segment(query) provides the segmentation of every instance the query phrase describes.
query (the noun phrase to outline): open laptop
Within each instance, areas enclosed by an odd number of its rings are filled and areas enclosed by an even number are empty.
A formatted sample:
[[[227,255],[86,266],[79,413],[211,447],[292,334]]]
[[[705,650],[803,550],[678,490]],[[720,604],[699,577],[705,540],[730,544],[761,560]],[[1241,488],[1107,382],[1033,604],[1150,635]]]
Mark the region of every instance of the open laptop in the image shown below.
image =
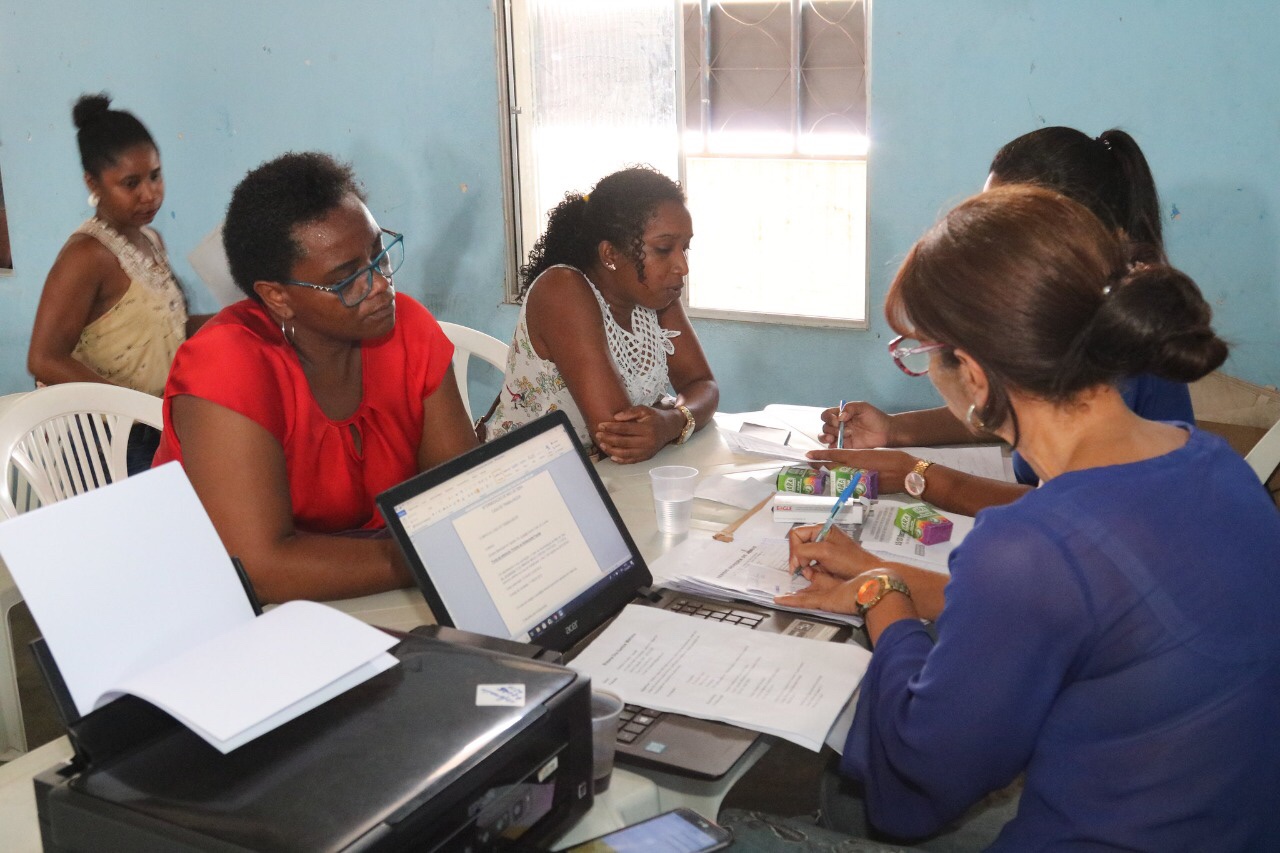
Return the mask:
[[[852,633],[849,626],[744,604],[727,604],[671,591],[649,589],[653,578],[564,413],[558,410],[378,495],[378,506],[438,621],[444,626],[548,649],[570,659],[628,603],[643,603],[737,624],[747,629],[785,633],[822,640],[843,641]],[[628,706],[619,734],[618,759],[687,776],[712,779],[722,776],[761,735],[739,727]]]

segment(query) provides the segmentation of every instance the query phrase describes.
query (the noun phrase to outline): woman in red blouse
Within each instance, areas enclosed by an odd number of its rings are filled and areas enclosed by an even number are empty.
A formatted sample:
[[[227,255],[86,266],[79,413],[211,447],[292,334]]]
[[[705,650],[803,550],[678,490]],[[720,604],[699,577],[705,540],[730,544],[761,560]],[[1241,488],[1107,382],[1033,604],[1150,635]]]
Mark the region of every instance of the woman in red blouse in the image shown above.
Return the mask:
[[[350,168],[318,153],[290,153],[252,170],[236,188],[226,217],[224,240],[232,275],[249,298],[224,309],[178,350],[165,390],[165,427],[155,463],[180,460],[229,552],[241,558],[261,601],[347,598],[410,585],[413,581],[389,537],[353,535],[383,527],[372,500],[378,493],[477,444],[450,368],[453,348],[429,312],[410,297],[395,293],[392,278],[403,256],[402,236],[380,228],[367,208]]]

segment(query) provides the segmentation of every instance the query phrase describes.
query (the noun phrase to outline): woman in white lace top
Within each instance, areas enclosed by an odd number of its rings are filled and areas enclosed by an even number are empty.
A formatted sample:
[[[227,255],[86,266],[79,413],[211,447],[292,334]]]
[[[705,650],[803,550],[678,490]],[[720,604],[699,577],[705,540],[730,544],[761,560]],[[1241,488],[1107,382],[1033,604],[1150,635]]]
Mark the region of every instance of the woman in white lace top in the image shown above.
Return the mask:
[[[712,418],[718,403],[719,389],[680,300],[688,270],[687,253],[694,232],[681,187],[650,167],[632,167],[605,177],[587,194],[571,193],[551,212],[546,230],[522,270],[522,304],[506,368],[503,388],[480,430],[490,439],[557,408],[567,412],[584,444],[619,463],[646,461],[669,443],[682,443]]]

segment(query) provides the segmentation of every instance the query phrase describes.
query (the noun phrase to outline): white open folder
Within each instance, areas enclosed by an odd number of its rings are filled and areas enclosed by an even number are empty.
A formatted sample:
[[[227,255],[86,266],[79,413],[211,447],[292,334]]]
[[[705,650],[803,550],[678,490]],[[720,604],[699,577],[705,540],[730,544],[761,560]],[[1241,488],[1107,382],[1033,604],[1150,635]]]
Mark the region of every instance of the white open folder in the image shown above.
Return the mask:
[[[396,664],[388,650],[397,639],[327,606],[305,601],[291,602],[257,616],[228,554],[179,464],[170,464],[0,523],[0,552],[30,608],[79,713],[85,715],[127,692],[162,708],[225,754]]]

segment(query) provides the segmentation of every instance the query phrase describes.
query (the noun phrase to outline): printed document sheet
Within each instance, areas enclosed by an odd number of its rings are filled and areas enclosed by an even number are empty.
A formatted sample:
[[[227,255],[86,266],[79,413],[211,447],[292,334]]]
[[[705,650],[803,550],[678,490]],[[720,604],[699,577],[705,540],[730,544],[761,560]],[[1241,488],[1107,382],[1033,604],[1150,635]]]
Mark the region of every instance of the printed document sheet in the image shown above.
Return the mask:
[[[774,602],[774,597],[806,589],[809,583],[802,575],[792,575],[789,566],[789,545],[788,540],[776,538],[751,540],[737,536],[731,544],[709,539],[689,539],[679,544],[651,563],[650,568],[657,584],[668,588],[721,600],[750,602],[771,608],[804,613],[828,620],[859,626],[863,623],[860,617],[823,611],[784,607]]]
[[[859,645],[822,642],[782,635],[746,631],[742,628],[640,605],[629,605],[570,665],[590,677],[595,686],[615,692],[626,701],[655,709],[726,722],[785,738],[815,751],[820,749],[829,730],[866,672],[871,653]]]
[[[953,523],[951,540],[926,546],[894,526],[894,522],[897,509],[920,501],[907,502],[883,498],[872,503],[867,517],[861,527],[859,541],[866,550],[892,560],[908,563],[939,572],[948,572],[949,555],[963,540],[973,528],[975,520],[971,517],[945,511],[943,515]]]

